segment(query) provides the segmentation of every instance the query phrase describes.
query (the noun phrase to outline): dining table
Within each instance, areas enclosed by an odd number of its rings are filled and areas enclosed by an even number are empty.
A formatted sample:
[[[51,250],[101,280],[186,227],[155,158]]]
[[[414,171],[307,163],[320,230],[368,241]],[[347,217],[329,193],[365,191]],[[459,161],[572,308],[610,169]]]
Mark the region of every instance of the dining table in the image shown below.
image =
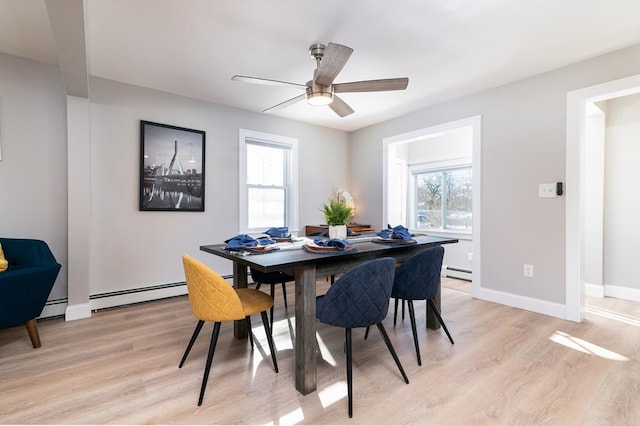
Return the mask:
[[[411,243],[399,242],[381,242],[375,236],[347,239],[352,248],[348,250],[325,253],[311,252],[304,249],[303,245],[295,242],[276,244],[277,249],[260,252],[225,250],[225,244],[201,245],[200,250],[233,261],[233,284],[235,288],[246,288],[248,284],[248,267],[264,272],[282,271],[295,277],[295,336],[294,340],[295,382],[296,389],[304,395],[314,392],[317,386],[316,366],[316,282],[318,278],[343,274],[357,265],[376,258],[391,257],[400,263],[420,251],[435,246],[457,243],[458,239],[430,236],[414,236]],[[234,336],[238,339],[248,338],[247,321],[234,321]],[[435,315],[427,309],[427,326],[434,329],[439,328]],[[434,300],[436,308],[440,309],[440,290]]]

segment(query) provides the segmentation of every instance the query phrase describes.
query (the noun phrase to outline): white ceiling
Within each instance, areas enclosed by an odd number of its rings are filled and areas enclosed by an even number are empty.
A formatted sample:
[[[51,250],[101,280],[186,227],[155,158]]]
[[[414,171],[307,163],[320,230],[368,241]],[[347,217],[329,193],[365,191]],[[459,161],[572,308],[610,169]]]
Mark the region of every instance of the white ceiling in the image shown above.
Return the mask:
[[[302,93],[296,89],[249,84],[230,81],[234,73],[303,84],[312,77],[315,63],[307,53],[311,43],[335,42],[354,48],[354,53],[334,82],[400,77],[409,77],[409,85],[406,91],[340,94],[356,113],[341,119],[327,107],[314,107],[302,102],[272,114],[291,119],[348,131],[354,130],[435,104],[524,78],[640,42],[640,0],[501,0],[497,1],[459,0],[146,0],[85,0],[86,58],[91,75],[257,112]],[[59,59],[45,0],[0,0],[0,52],[58,65]],[[74,2],[81,0],[48,0]]]

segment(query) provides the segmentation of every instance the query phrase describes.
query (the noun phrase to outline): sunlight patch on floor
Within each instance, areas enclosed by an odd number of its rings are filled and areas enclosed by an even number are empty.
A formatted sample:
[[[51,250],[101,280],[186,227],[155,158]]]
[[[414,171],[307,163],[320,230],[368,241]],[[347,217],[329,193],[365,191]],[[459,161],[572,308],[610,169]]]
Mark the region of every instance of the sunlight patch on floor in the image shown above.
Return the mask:
[[[299,423],[304,420],[304,414],[302,408],[297,408],[291,412],[284,415],[279,418],[279,424],[284,425],[289,425]]]
[[[616,361],[630,361],[627,357],[594,344],[560,331],[556,331],[549,339],[554,342],[564,346],[581,352]]]
[[[345,381],[340,381],[330,385],[326,388],[317,392],[323,408],[326,408],[338,401],[347,397],[347,386]]]
[[[330,351],[325,344],[321,337],[317,332],[316,334],[316,339],[323,359],[332,366],[335,367],[337,364]]]
[[[638,327],[640,327],[640,318],[634,317],[629,315],[621,314],[617,312],[601,308],[591,305],[585,305],[585,312],[591,314],[615,320],[620,322]]]

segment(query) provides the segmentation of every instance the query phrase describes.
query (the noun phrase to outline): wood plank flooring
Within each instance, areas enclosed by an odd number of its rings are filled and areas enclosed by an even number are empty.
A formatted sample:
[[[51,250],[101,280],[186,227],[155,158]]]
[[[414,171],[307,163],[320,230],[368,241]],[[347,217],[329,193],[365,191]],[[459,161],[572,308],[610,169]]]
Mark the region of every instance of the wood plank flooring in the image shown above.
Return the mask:
[[[640,304],[612,299],[590,299],[585,321],[579,324],[474,299],[455,283],[442,291],[443,316],[456,343],[451,345],[443,331],[425,330],[424,303],[416,304],[423,367],[417,366],[408,318],[394,329],[392,311],[384,323],[411,382],[405,384],[375,327],[365,342],[362,329],[354,331],[354,418],[347,417],[345,358],[342,330],[318,323],[318,392],[303,397],[295,390],[292,336],[294,331],[293,309],[284,310],[281,292],[276,291],[276,321],[274,332],[280,374],[274,374],[260,318],[253,319],[257,346],[252,352],[248,342],[233,340],[231,324],[223,324],[203,405],[196,406],[212,325],[207,323],[182,370],[177,367],[196,322],[191,314],[186,296],[98,312],[90,319],[68,322],[58,319],[39,321],[42,348],[33,350],[24,326],[0,330],[0,424],[469,424],[640,425]],[[289,306],[293,306],[293,283],[288,284]],[[329,284],[320,280],[318,293],[323,293]]]

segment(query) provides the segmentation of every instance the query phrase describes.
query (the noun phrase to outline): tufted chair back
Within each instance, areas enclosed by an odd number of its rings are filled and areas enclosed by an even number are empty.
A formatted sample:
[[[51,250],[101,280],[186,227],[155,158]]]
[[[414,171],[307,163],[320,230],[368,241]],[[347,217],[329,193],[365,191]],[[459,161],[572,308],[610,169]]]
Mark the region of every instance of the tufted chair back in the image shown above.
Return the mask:
[[[185,254],[183,257],[183,262],[187,285],[189,301],[193,313],[195,317],[203,321],[218,322],[233,320],[240,320],[246,317],[239,297],[235,289],[230,285],[219,275],[202,263],[190,256]]]
[[[347,328],[364,327],[380,323],[387,315],[394,275],[395,263],[394,258],[382,258],[369,261],[357,266],[350,270],[337,280],[329,289],[325,295],[317,298],[317,316],[320,321],[330,325]]]
[[[429,299],[435,296],[439,288],[444,251],[443,246],[438,246],[426,249],[414,255],[401,264],[396,271],[391,297],[406,300],[422,300]]]

